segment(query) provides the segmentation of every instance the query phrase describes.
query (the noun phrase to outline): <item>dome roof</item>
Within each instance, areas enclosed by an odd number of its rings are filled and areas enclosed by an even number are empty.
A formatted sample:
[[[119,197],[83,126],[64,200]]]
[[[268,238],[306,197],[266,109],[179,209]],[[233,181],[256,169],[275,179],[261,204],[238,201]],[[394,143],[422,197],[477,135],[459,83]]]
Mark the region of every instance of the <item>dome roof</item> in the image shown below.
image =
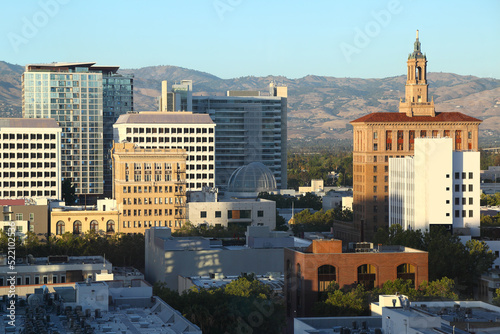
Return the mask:
[[[245,166],[240,167],[234,171],[229,179],[227,191],[232,192],[245,192],[249,193],[268,192],[275,191],[277,187],[276,185],[276,181],[270,169],[260,162],[253,162]]]

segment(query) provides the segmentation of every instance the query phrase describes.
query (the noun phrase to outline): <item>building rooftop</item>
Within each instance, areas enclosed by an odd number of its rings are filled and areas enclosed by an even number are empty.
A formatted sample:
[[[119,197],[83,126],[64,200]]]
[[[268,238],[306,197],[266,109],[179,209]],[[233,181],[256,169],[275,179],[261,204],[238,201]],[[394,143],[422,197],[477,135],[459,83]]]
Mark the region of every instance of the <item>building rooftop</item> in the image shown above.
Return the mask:
[[[50,118],[0,118],[0,128],[60,128],[58,124],[54,119]]]
[[[206,276],[200,276],[186,277],[186,279],[190,280],[193,285],[199,288],[219,288],[228,284],[237,279],[241,276],[234,276],[215,275],[215,273],[212,277]],[[265,275],[256,275],[255,278],[262,283],[271,287],[272,290],[277,293],[281,293],[283,291],[284,283],[284,276],[280,273],[269,273]]]
[[[353,253],[363,254],[372,253],[426,253],[423,251],[407,247],[395,245],[378,245],[374,247],[373,243],[365,242],[352,242],[348,244],[346,248],[343,249],[342,244],[342,240],[330,239],[323,239],[319,238],[317,239],[313,239],[311,244],[306,247],[291,247],[290,249],[301,253],[322,254],[330,254]]]
[[[69,69],[73,69],[77,67],[86,67],[92,71],[99,71],[109,73],[115,73],[119,70],[119,66],[113,65],[96,65],[96,62],[52,62],[54,63],[28,64],[24,67],[26,71],[41,71],[45,70],[50,71],[57,71]]]
[[[40,266],[51,265],[58,265],[62,264],[66,265],[87,264],[101,264],[101,265],[105,263],[107,268],[113,268],[110,262],[106,260],[101,256],[61,256],[35,257],[28,255],[28,257],[18,257],[16,260],[16,267],[27,266],[32,266],[36,265]],[[6,258],[4,259],[0,254],[0,268],[7,265]]]
[[[216,125],[212,120],[208,114],[194,114],[190,112],[142,112],[138,113],[130,113],[122,115],[119,117],[115,124],[203,124]]]
[[[395,112],[375,112],[361,117],[357,119],[350,122],[351,123],[391,123],[389,122],[402,123],[432,122],[434,123],[443,122],[474,122],[481,123],[482,120],[469,116],[459,112],[436,112],[436,117],[428,116],[418,116],[408,117],[405,113]]]

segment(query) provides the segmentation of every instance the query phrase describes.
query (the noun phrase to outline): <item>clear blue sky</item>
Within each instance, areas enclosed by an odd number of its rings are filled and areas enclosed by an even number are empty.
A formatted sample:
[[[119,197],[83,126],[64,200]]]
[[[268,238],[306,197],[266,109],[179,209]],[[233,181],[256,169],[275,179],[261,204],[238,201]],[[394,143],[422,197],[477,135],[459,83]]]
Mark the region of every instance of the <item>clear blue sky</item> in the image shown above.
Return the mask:
[[[500,78],[499,56],[500,52],[500,0],[475,1],[400,1],[282,0],[200,0],[182,1],[158,0],[154,1],[124,0],[24,0],[2,2],[0,16],[0,60],[21,65],[57,61],[95,61],[103,65],[118,65],[124,68],[135,68],[158,65],[173,65],[207,72],[223,78],[246,76],[282,75],[291,78],[299,78],[309,74],[343,77],[379,78],[404,74],[406,70],[406,58],[413,48],[415,30],[419,29],[423,52],[427,54],[429,72],[452,72],[465,75]]]

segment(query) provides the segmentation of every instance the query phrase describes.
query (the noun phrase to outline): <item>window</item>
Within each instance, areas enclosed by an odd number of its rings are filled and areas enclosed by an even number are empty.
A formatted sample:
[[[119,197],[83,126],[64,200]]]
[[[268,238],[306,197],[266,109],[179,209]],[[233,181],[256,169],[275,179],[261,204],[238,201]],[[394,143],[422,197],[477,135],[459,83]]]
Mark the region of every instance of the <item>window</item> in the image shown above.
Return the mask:
[[[456,184],[455,187],[455,192],[459,192],[460,190],[460,185]]]
[[[469,217],[472,218],[473,216],[473,210],[469,210]]]
[[[78,220],[73,223],[73,233],[76,234],[81,234],[82,232],[82,225],[81,221]]]
[[[364,285],[366,289],[373,289],[375,285],[376,277],[376,269],[373,265],[367,264],[365,264],[358,267],[358,284],[362,284]]]
[[[473,205],[473,199],[471,196],[469,199],[469,205]]]
[[[462,205],[466,205],[466,198],[464,198],[466,197],[462,198]]]
[[[373,145],[373,151],[378,151],[378,145],[379,144],[375,143]]]
[[[65,223],[61,220],[57,222],[56,227],[56,235],[61,235],[65,233]]]
[[[446,174],[446,178],[450,178],[450,174]]]
[[[378,134],[379,133],[375,132],[373,134],[373,139],[377,139],[378,138]]]
[[[377,181],[377,176],[373,176],[373,182],[376,183]]]
[[[412,266],[414,265],[407,263],[406,263],[399,265],[397,268],[397,278],[400,279],[407,280],[411,280],[414,285],[415,281],[415,266]]]
[[[328,265],[324,265],[319,267],[317,271],[318,275],[318,292],[322,292],[326,291],[328,287],[331,283],[336,281],[336,269],[334,266]]]
[[[257,216],[260,217],[264,217],[264,211],[262,210],[258,210],[257,212]]]
[[[221,211],[215,211],[215,218],[221,218]]]
[[[460,211],[459,210],[455,210],[455,218],[459,218],[460,216]]]
[[[373,172],[376,173],[377,171],[377,166],[373,166]]]
[[[115,222],[112,220],[108,220],[106,224],[106,232],[110,233],[114,233],[115,231]]]
[[[465,217],[463,218],[467,217],[466,214],[466,210],[462,210],[462,217]]]
[[[473,173],[471,172],[469,172],[469,179],[473,179]]]
[[[92,231],[96,231],[97,233],[98,229],[98,224],[97,220],[92,220],[90,223],[90,230]]]
[[[455,199],[455,205],[459,205],[460,204],[459,200],[460,200],[457,196]]]
[[[206,211],[201,211],[200,214],[200,218],[206,218],[207,216],[207,215]]]
[[[376,193],[377,191],[377,186],[373,186],[373,192]]]
[[[15,214],[16,216],[16,220],[23,220],[23,214],[21,213],[17,213]]]
[[[473,185],[471,184],[469,184],[468,189],[469,192],[472,192],[473,190]]]
[[[455,172],[455,179],[459,179],[460,173],[459,172]]]

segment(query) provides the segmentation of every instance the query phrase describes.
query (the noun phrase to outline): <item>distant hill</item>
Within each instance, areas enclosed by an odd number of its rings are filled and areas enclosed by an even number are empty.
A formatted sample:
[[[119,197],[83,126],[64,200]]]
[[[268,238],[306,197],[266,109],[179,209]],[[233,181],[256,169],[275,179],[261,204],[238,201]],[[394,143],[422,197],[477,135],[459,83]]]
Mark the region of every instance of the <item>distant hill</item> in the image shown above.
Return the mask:
[[[270,81],[274,80],[288,86],[288,134],[290,139],[348,139],[353,137],[348,122],[367,113],[385,111],[397,111],[399,99],[404,96],[405,75],[379,79],[341,78],[311,75],[297,79],[290,79],[280,76],[255,77],[251,76],[229,79],[222,79],[208,73],[179,67],[162,65],[133,69],[122,69],[120,73],[134,75],[134,103],[136,111],[157,110],[156,97],[160,95],[161,80],[168,80],[170,85],[183,79],[193,80],[194,95],[225,95],[226,90],[255,90],[266,91]],[[500,80],[495,79],[436,72],[428,74],[430,96],[434,97],[437,112],[459,111],[484,120],[481,126],[480,137],[500,137]],[[24,67],[0,62],[0,115],[4,117],[9,116],[20,116],[21,96],[21,75]]]

